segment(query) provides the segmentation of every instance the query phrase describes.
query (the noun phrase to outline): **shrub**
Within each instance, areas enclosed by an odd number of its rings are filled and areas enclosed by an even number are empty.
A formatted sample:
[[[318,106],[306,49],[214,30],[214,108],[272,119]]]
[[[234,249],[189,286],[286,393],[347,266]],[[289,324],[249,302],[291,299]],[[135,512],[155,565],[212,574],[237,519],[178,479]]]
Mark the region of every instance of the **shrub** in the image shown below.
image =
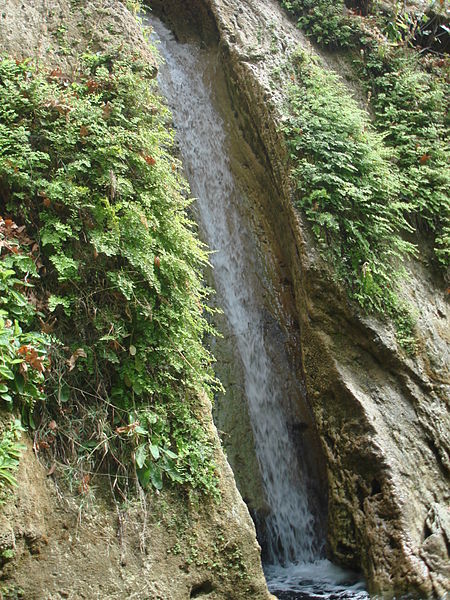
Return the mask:
[[[137,57],[120,54],[84,55],[82,68],[71,77],[4,57],[0,62],[0,205],[4,215],[10,215],[37,240],[40,263],[33,271],[41,321],[30,313],[24,335],[34,335],[43,355],[48,351],[52,364],[45,383],[46,402],[38,406],[38,449],[57,452],[62,461],[79,466],[80,490],[86,489],[86,476],[102,466],[127,488],[129,475],[136,472],[142,486],[152,483],[159,490],[165,478],[216,493],[216,480],[212,444],[197,414],[200,394],[209,393],[218,386],[211,369],[212,358],[202,345],[203,335],[212,331],[205,317],[207,292],[201,280],[208,255],[196,236],[193,223],[187,218],[188,190],[172,153],[173,135],[169,127],[170,115],[161,101],[148,68]],[[41,334],[42,324],[50,339]]]
[[[409,22],[408,14],[396,11],[395,15],[386,17],[378,12],[368,20],[347,11],[342,0],[331,3],[326,0],[281,0],[281,4],[297,18],[298,26],[319,43],[332,48],[351,48],[359,51],[358,57],[354,62],[356,71],[365,87],[374,111],[376,128],[384,134],[385,144],[395,149],[400,175],[399,199],[404,202],[403,211],[410,224],[427,230],[431,236],[437,262],[445,270],[450,263],[450,207],[448,201],[450,186],[450,173],[448,165],[448,120],[449,108],[447,95],[448,60],[444,58],[429,61],[424,54],[410,48],[404,39],[405,23]],[[397,32],[392,43],[392,31]]]
[[[281,4],[298,18],[298,26],[305,31],[307,35],[311,37],[320,44],[328,45],[332,47],[350,47],[354,45],[357,32],[356,25],[354,21],[346,16],[345,5],[342,0],[331,2],[327,0],[281,0]]]
[[[400,277],[401,271],[397,265],[404,255],[414,253],[414,247],[403,239],[402,233],[409,228],[403,214],[404,204],[398,200],[402,180],[393,163],[395,156],[383,143],[383,137],[374,131],[365,113],[360,110],[337,77],[312,62],[305,53],[299,52],[291,60],[292,67],[291,80],[286,88],[287,100],[283,130],[287,139],[292,167],[292,179],[296,189],[295,204],[306,215],[324,256],[329,259],[339,280],[344,282],[350,296],[369,312],[378,312],[392,317],[396,323],[399,339],[407,349],[413,350],[413,321],[406,306],[397,297],[395,280]]]

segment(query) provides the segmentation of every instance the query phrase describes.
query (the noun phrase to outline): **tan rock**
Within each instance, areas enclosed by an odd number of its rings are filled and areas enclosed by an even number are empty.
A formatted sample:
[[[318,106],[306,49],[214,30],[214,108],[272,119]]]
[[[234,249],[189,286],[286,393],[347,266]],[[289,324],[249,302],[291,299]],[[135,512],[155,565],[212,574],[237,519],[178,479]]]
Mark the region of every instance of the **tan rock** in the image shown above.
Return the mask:
[[[261,566],[260,551],[249,513],[237,490],[232,472],[224,457],[212,419],[209,401],[205,398],[200,400],[201,414],[216,450],[221,498],[218,502],[200,495],[167,490],[141,497],[123,508],[112,503],[106,479],[100,475],[92,479],[84,497],[70,493],[59,468],[49,470],[39,463],[28,440],[18,475],[19,486],[5,506],[0,506],[0,597],[13,598],[18,596],[33,600],[54,600],[63,598],[119,600],[127,597],[145,600],[184,600],[205,595],[212,600],[270,600]],[[119,0],[39,0],[32,2],[0,0],[0,48],[18,59],[32,57],[68,71],[76,67],[79,54],[85,51],[94,52],[128,46],[155,66],[154,58],[134,17]]]
[[[449,506],[449,359],[448,308],[443,285],[426,268],[426,258],[408,263],[410,278],[403,292],[417,310],[420,351],[415,358],[408,358],[397,345],[392,327],[373,317],[364,317],[347,299],[319,257],[307,226],[292,205],[285,147],[279,129],[281,92],[271,73],[298,44],[323,60],[324,66],[346,76],[351,72],[344,59],[311,47],[275,0],[194,0],[187,2],[154,0],[150,3],[175,27],[181,40],[195,32],[208,32],[205,41],[218,44],[231,98],[248,149],[258,160],[249,159],[253,173],[252,210],[263,214],[261,238],[269,251],[272,282],[283,308],[271,306],[286,334],[304,380],[326,462],[328,485],[328,545],[330,558],[343,565],[363,569],[370,591],[388,597],[409,592],[424,598],[430,596],[442,598],[450,591],[450,581],[444,561],[443,532],[427,542],[424,533],[430,509],[436,505]],[[365,102],[358,83],[347,81],[348,88],[364,108]]]

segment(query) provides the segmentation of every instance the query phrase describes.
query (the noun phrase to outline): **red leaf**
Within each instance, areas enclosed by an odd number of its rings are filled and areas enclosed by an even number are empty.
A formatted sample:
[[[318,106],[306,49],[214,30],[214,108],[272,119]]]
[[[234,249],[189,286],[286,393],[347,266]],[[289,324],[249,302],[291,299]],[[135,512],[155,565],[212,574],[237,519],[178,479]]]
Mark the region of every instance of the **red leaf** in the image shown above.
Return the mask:
[[[86,494],[89,490],[90,475],[88,474],[87,474],[83,476],[81,482],[79,486],[79,492],[83,494]]]
[[[116,431],[117,434],[127,433],[134,430],[138,425],[139,427],[139,422],[135,422],[125,426],[117,427],[115,431]]]
[[[91,92],[93,92],[97,90],[99,88],[99,84],[95,81],[91,79],[87,82],[88,91]]]
[[[62,72],[60,68],[55,68],[57,69],[52,70],[49,75],[54,78],[58,78],[62,76]]]

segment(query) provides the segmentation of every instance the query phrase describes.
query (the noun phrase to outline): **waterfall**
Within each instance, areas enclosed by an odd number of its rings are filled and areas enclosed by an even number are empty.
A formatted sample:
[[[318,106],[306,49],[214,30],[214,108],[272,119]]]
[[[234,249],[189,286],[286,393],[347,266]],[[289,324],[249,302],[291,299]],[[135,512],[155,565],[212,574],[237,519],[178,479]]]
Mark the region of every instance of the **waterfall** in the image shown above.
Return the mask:
[[[151,24],[159,41],[159,49],[166,63],[160,68],[159,85],[171,108],[183,161],[194,197],[203,236],[211,249],[211,260],[215,285],[220,303],[235,339],[244,373],[246,399],[254,437],[255,449],[267,502],[270,510],[265,522],[267,553],[270,565],[268,571],[286,590],[290,589],[283,574],[307,567],[307,578],[312,579],[310,570],[327,570],[328,577],[336,583],[338,569],[322,559],[323,540],[318,539],[313,515],[308,504],[307,487],[302,477],[303,467],[289,434],[288,418],[283,409],[284,384],[274,366],[264,329],[264,315],[261,300],[260,284],[253,274],[257,271],[254,235],[242,217],[242,206],[246,202],[234,179],[227,150],[226,126],[214,106],[211,87],[205,80],[206,53],[193,44],[179,44],[164,24],[152,16]],[[330,577],[330,568],[335,569]]]

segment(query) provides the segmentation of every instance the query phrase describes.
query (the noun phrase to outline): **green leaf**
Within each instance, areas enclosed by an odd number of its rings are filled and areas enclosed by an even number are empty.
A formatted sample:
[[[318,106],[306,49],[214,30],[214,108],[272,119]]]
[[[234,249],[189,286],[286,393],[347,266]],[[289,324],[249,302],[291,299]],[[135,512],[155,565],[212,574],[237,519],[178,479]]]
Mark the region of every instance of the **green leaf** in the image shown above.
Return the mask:
[[[17,481],[15,477],[10,473],[10,471],[5,468],[0,467],[0,480],[2,479],[6,481],[10,486],[15,487],[17,486]]]
[[[153,463],[149,464],[150,474],[151,481],[153,485],[157,490],[161,490],[163,486],[162,472],[160,468],[158,467]]]
[[[142,469],[144,465],[147,458],[147,455],[146,444],[142,444],[142,445],[138,447],[136,451],[135,456],[136,463],[139,469]]]
[[[7,379],[12,380],[14,380],[14,373],[7,367],[3,365],[4,366],[0,366],[0,375]]]
[[[19,394],[23,394],[25,381],[24,377],[20,373],[16,375],[15,380],[15,385],[16,389]]]
[[[154,444],[149,444],[149,448],[152,455],[155,460],[158,460],[160,456],[160,451],[158,446]]]
[[[151,471],[150,472],[150,467],[146,467],[146,468],[137,469],[137,474],[139,482],[143,489],[147,488],[150,481]]]
[[[54,312],[58,306],[61,306],[67,316],[71,316],[71,310],[72,298],[67,297],[63,297],[55,295],[50,295],[48,302],[48,308],[50,312]]]
[[[158,420],[158,416],[154,413],[150,412],[146,412],[146,418],[149,424],[156,424],[156,423]]]
[[[181,475],[173,464],[169,464],[165,465],[164,470],[170,478],[171,480],[181,484],[184,480],[182,475]]]
[[[139,425],[133,430],[140,435],[148,436],[148,431]]]
[[[169,449],[167,448],[162,448],[162,451],[170,458],[174,459],[178,458],[177,454],[176,454]]]
[[[59,402],[64,403],[68,402],[70,398],[70,388],[66,385],[62,385],[59,389],[58,394],[58,398]]]

